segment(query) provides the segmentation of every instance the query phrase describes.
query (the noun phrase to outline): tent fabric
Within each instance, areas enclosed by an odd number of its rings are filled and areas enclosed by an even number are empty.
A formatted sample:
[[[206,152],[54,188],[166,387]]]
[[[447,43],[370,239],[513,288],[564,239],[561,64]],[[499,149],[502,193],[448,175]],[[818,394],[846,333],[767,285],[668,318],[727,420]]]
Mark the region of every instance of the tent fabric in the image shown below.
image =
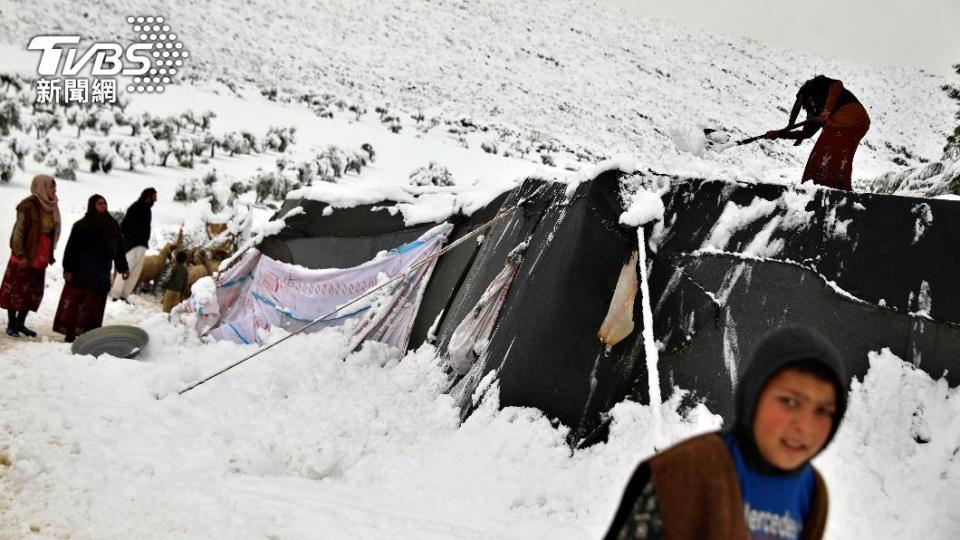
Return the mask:
[[[311,331],[342,324],[349,320],[360,320],[352,329],[357,343],[368,337],[405,350],[417,308],[435,261],[422,265],[410,272],[411,266],[431,256],[441,249],[453,227],[448,224],[440,224],[425,232],[416,240],[396,248],[360,265],[350,268],[313,270],[277,261],[254,249],[244,255],[241,261],[216,279],[216,295],[194,299],[194,310],[199,314],[198,323],[215,339],[262,344],[264,333],[274,327],[295,331],[362,295],[385,280],[408,272],[407,276],[386,289],[384,293],[359,302],[311,327]]]
[[[435,265],[399,296],[377,295],[367,305],[394,306],[357,322],[356,344],[366,337],[403,342],[397,336],[409,330],[409,349],[431,341],[442,359],[452,365],[450,391],[466,419],[490,389],[496,388],[500,406],[532,406],[569,428],[568,441],[599,440],[609,408],[626,398],[648,403],[641,295],[649,295],[659,356],[661,395],[667,398],[676,386],[687,391],[686,402],[702,401],[729,420],[732,409],[733,388],[743,358],[767,331],[788,323],[813,325],[839,348],[850,372],[861,377],[867,370],[867,353],[886,348],[935,377],[944,376],[952,387],[960,383],[960,288],[954,285],[960,270],[960,206],[957,202],[833,191],[829,189],[663,177],[649,173],[632,176],[626,184],[663,188],[664,220],[644,228],[648,283],[627,295],[614,295],[618,285],[637,282],[636,265],[629,262],[638,248],[638,231],[618,223],[623,207],[624,172],[608,171],[575,187],[531,178],[469,216],[457,216],[447,223],[449,241],[465,237],[503,210],[509,213],[474,242],[465,242],[439,257]],[[309,267],[357,268],[379,251],[421,238],[431,226],[406,227],[389,202],[332,210],[321,202],[290,200],[279,212],[284,214],[300,204],[304,213],[288,220],[286,229],[258,246],[264,255],[250,255],[231,270],[234,280],[250,274],[264,256]],[[633,332],[618,332],[616,345],[606,346],[597,335],[613,304],[619,321],[634,320]],[[263,303],[234,302],[244,285],[218,290],[222,305],[265,307]],[[510,262],[511,253],[523,245],[524,257]],[[288,317],[275,308],[270,313],[291,324]],[[273,303],[288,309],[292,304],[282,300]]]
[[[956,277],[960,271],[960,204],[944,201],[762,184],[675,179],[664,197],[666,227],[659,232],[650,275],[650,296],[654,311],[654,335],[662,347],[659,356],[661,394],[668,397],[676,386],[691,391],[688,401],[702,400],[729,421],[733,411],[733,389],[740,364],[761,336],[784,324],[804,324],[818,329],[840,350],[850,374],[862,378],[868,370],[868,353],[886,348],[935,378],[945,377],[950,386],[960,385],[960,317]]]

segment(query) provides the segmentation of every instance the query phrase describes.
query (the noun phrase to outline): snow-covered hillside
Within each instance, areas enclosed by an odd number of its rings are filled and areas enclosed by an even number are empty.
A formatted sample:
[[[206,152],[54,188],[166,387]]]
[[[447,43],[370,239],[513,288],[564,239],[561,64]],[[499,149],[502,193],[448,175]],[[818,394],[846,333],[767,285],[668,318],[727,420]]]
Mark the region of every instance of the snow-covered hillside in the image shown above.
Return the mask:
[[[795,148],[783,142],[762,143],[702,158],[678,151],[670,135],[703,126],[723,128],[740,137],[784,126],[798,84],[819,72],[838,77],[865,103],[874,121],[857,158],[854,179],[868,178],[939,156],[952,116],[951,105],[939,89],[945,79],[915,70],[861,65],[768,46],[754,41],[690,30],[592,3],[569,0],[521,3],[499,0],[489,2],[377,0],[313,2],[296,8],[280,3],[256,0],[237,4],[170,2],[161,10],[192,54],[182,73],[188,79],[279,89],[281,95],[328,92],[351,102],[365,100],[369,110],[387,104],[404,124],[413,124],[411,113],[451,120],[465,119],[488,130],[472,140],[516,147],[544,145],[563,159],[584,148],[601,157],[629,153],[656,170],[697,176],[796,181],[810,146]],[[77,32],[89,39],[123,39],[130,36],[124,17],[156,9],[151,2],[73,2],[68,12],[49,2],[22,3],[5,0],[1,5],[0,31],[6,41],[23,47],[31,35],[48,32]]]
[[[122,159],[111,173],[91,173],[85,160],[73,180],[57,179],[65,230],[81,216],[91,193],[105,194],[113,210],[125,209],[147,185],[159,189],[151,248],[157,249],[181,227],[200,235],[204,221],[249,213],[256,229],[274,210],[247,192],[215,217],[207,201],[174,201],[178,185],[216,169],[224,187],[276,168],[278,161],[305,159],[327,144],[354,150],[369,143],[377,159],[310,192],[346,204],[385,194],[407,201],[410,221],[469,211],[529,175],[574,182],[586,178],[600,157],[624,156],[661,173],[795,183],[810,147],[766,142],[717,154],[696,155],[678,148],[676,141],[706,125],[749,136],[784,124],[798,84],[818,72],[840,77],[867,105],[874,123],[856,160],[855,179],[867,180],[939,157],[954,109],[939,89],[944,78],[916,71],[859,65],[696,31],[584,2],[318,0],[296,5],[263,1],[200,3],[177,0],[160,9],[192,53],[183,84],[158,95],[133,97],[130,114],[177,115],[188,110],[214,112],[212,136],[245,130],[260,138],[272,127],[296,127],[296,142],[286,150],[197,157],[193,167],[147,165],[130,171]],[[108,303],[105,324],[137,324],[152,337],[137,361],[74,355],[50,329],[63,283],[59,264],[47,270],[45,300],[26,323],[42,334],[35,340],[0,338],[0,538],[377,538],[444,539],[597,538],[603,534],[630,472],[660,444],[718,427],[720,418],[701,404],[690,409],[680,388],[661,408],[625,401],[613,407],[609,442],[574,451],[565,442],[566,430],[535,409],[498,407],[496,388],[463,425],[431,346],[403,355],[372,343],[355,353],[336,329],[294,338],[182,397],[175,392],[251,352],[248,347],[198,337],[190,324],[166,318],[151,295],[134,295],[133,304]],[[957,446],[960,442],[960,393],[882,349],[869,355],[870,372],[851,387],[849,413],[832,446],[816,460],[832,494],[827,538],[954,538],[960,536]],[[75,32],[89,39],[127,39],[126,15],[154,12],[156,4],[137,0],[80,0],[70,3],[0,1],[0,72],[30,70],[37,57],[21,50],[31,35]],[[10,237],[16,202],[26,196],[31,177],[51,169],[28,156],[9,182],[0,184],[0,239]],[[124,127],[105,135],[66,128],[50,133],[56,144],[134,140]],[[411,186],[410,174],[434,161],[449,170],[453,186]],[[332,119],[299,98],[309,94],[324,101],[366,105],[362,118],[331,104]],[[375,107],[387,108],[400,128],[382,120]],[[7,262],[9,246],[0,241],[0,262]],[[13,133],[37,145],[34,133]]]

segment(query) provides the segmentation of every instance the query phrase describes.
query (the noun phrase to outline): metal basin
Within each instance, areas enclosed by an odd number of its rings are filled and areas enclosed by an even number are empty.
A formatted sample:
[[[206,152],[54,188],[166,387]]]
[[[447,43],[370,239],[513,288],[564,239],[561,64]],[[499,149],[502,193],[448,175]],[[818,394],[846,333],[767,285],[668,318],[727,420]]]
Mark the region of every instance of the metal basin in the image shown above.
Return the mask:
[[[71,351],[75,354],[98,356],[102,354],[108,354],[120,358],[135,358],[147,344],[149,340],[148,334],[143,330],[135,326],[123,325],[112,325],[102,327],[85,333],[78,337],[71,347]]]

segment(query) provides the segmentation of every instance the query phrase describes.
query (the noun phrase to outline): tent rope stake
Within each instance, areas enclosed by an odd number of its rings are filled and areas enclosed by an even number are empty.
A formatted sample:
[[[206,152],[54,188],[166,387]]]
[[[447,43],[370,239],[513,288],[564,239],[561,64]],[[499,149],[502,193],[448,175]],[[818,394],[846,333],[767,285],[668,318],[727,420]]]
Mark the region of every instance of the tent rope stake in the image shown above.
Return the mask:
[[[514,210],[524,205],[545,186],[542,186],[529,195],[520,200],[517,204],[502,210],[487,222],[445,247],[413,264],[404,272],[372,288],[350,301],[315,319],[303,327],[259,349],[237,361],[202,379],[177,392],[178,395],[182,395],[216,377],[249,360],[294,336],[299,334],[383,288],[407,277],[418,268],[456,248],[503,219]]]

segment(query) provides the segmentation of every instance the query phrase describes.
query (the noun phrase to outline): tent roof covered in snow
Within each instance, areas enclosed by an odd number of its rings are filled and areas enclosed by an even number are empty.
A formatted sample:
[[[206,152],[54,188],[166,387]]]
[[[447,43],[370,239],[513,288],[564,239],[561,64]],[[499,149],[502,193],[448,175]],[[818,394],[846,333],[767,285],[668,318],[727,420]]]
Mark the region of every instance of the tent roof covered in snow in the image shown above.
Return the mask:
[[[423,294],[411,330],[409,348],[433,339],[441,356],[451,362],[451,391],[467,416],[496,379],[501,406],[534,406],[570,427],[571,443],[587,437],[601,425],[606,411],[626,396],[645,403],[648,393],[640,295],[649,294],[659,363],[660,392],[665,396],[679,386],[729,419],[734,381],[746,354],[764,333],[786,323],[803,323],[817,328],[838,346],[854,376],[863,376],[868,366],[867,353],[886,348],[936,377],[946,376],[952,387],[960,383],[960,297],[953,281],[960,271],[960,202],[850,193],[814,188],[670,178],[608,171],[570,191],[565,184],[530,179],[468,217],[456,218],[448,241],[453,242],[500,216],[476,241],[466,242],[439,258]],[[331,210],[321,201],[288,200],[278,215],[300,206],[304,213],[288,219],[285,229],[261,243],[261,252],[278,261],[314,268],[348,268],[419,237],[434,224],[408,227],[385,203]],[[625,197],[637,189],[658,189],[666,211],[663,221],[645,226],[649,288],[637,287],[637,229],[619,224]],[[626,336],[608,345],[597,334],[626,294],[634,295],[619,310]]]

